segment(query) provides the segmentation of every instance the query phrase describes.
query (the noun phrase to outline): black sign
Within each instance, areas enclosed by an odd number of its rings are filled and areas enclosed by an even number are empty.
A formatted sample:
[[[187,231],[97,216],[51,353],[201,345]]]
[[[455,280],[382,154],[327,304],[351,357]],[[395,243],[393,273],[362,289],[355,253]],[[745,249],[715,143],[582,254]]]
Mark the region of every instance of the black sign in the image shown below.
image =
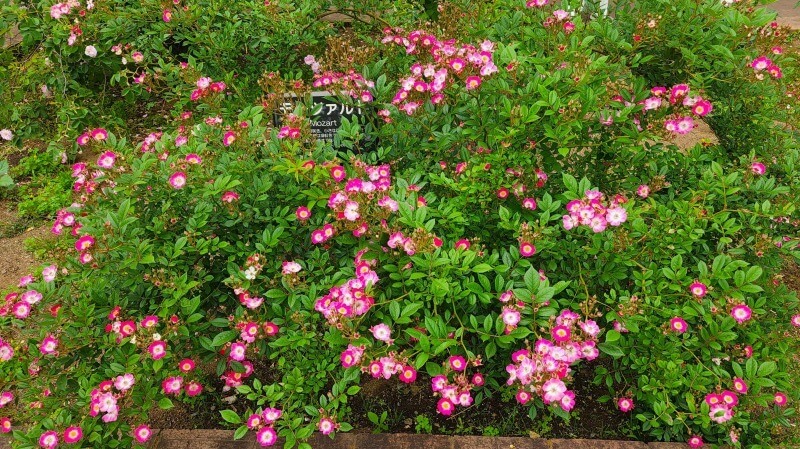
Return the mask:
[[[332,143],[334,136],[342,123],[342,117],[352,121],[354,117],[362,117],[364,113],[363,109],[359,106],[346,104],[333,98],[333,94],[326,91],[311,92],[312,107],[311,116],[311,132],[317,139]],[[282,116],[286,114],[290,113],[294,110],[296,98],[295,94],[286,94],[286,97],[275,116],[275,125],[280,126]]]

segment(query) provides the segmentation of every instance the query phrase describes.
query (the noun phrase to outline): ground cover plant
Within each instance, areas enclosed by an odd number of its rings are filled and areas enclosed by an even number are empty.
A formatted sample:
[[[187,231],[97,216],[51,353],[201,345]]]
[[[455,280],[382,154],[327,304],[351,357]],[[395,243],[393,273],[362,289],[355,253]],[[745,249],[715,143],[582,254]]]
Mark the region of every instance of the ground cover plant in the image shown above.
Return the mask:
[[[613,437],[750,447],[798,442],[791,429],[795,415],[800,303],[782,273],[800,260],[796,40],[758,2],[658,1],[619,4],[610,14],[578,1],[331,2],[352,22],[333,24],[318,20],[329,13],[325,2],[245,1],[219,8],[218,2],[20,2],[3,7],[2,26],[18,25],[23,41],[3,50],[3,151],[24,156],[9,172],[23,186],[2,194],[19,201],[22,214],[52,215],[53,244],[45,264],[6,289],[0,308],[0,427],[20,447],[138,447],[152,439],[154,409],[214,408],[239,439],[251,431],[262,446],[306,447],[314,431],[330,436],[353,429],[355,404],[367,384],[425,392],[429,399],[409,418],[419,432],[432,432],[431,419],[454,420],[492,404],[532,431],[541,422],[581,420],[582,402],[611,403],[624,423]],[[365,114],[344,121],[333,141],[317,140],[312,132],[313,105],[304,95],[321,89]],[[707,123],[719,139],[680,148],[673,142]],[[388,430],[389,412],[367,415],[376,430]],[[579,378],[592,382],[598,397],[581,396]],[[288,91],[300,100],[285,108]]]

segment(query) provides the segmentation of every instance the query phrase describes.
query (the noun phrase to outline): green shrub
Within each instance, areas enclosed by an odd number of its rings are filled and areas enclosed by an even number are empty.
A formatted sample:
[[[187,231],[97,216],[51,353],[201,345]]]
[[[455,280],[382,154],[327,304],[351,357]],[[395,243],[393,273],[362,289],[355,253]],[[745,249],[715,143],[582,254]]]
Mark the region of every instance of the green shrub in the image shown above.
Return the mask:
[[[63,199],[52,230],[69,249],[61,266],[48,266],[10,289],[0,313],[0,377],[14,439],[20,447],[50,446],[83,433],[83,444],[135,445],[149,439],[148,415],[152,408],[226,401],[220,417],[240,438],[252,429],[263,446],[283,436],[288,447],[303,446],[316,429],[325,434],[351,430],[350,398],[359,393],[362,376],[429,384],[442,416],[498,398],[534,419],[572,418],[576,402],[587,400],[569,389],[578,366],[590,368],[622,413],[630,413],[634,438],[763,446],[774,443],[796,411],[790,361],[797,356],[798,299],[779,279],[783,264],[800,259],[797,233],[798,149],[779,122],[795,126],[794,116],[776,109],[775,91],[794,85],[794,60],[780,58],[784,78],[745,83],[763,49],[744,36],[744,25],[769,21],[768,13],[688,3],[657,3],[667,13],[693,17],[681,28],[670,18],[637,45],[622,39],[643,21],[636,11],[620,11],[613,17],[573,14],[580,2],[538,6],[498,0],[482,8],[478,27],[456,27],[475,16],[460,4],[441,3],[437,21],[423,30],[410,16],[424,5],[399,5],[386,30],[378,20],[354,25],[364,65],[353,69],[336,38],[321,44],[331,29],[312,21],[312,1],[292,9],[289,4],[245,2],[210,15],[202,2],[159,22],[161,4],[148,2],[89,13],[85,33],[107,46],[128,41],[145,54],[141,72],[133,72],[105,50],[92,59],[73,48],[61,53],[69,78],[62,117],[59,130],[86,162],[72,165],[72,200]],[[308,104],[301,102],[274,127],[275,102],[288,87],[304,92],[317,82],[368,114],[344,123],[333,142],[316,141],[311,132]],[[29,49],[37,42],[53,52],[69,34],[67,24],[43,17],[49,4],[19,9]],[[681,150],[670,142],[702,120],[729,132],[714,143]],[[66,190],[57,176],[24,206],[43,214]],[[18,174],[37,180],[61,162],[35,153],[16,168]],[[79,106],[93,94],[92,106],[124,97],[111,115]],[[755,130],[737,130],[743,111],[759,116]],[[382,430],[394,416],[372,411],[371,421]],[[749,88],[746,100],[723,88],[731,84]],[[276,26],[279,32],[262,38],[248,30]],[[718,32],[703,37],[692,33],[713,22]],[[134,116],[153,107],[165,113],[154,119]],[[431,423],[420,414],[416,431],[431,432]],[[144,72],[149,83],[129,81]]]

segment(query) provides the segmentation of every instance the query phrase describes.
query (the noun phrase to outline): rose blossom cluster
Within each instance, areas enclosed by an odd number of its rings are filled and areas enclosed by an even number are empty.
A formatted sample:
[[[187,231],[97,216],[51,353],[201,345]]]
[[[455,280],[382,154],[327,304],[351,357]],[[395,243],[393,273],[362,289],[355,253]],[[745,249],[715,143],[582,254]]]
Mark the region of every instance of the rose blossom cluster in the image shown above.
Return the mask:
[[[314,74],[314,80],[312,84],[314,88],[323,88],[336,94],[345,94],[355,99],[365,103],[373,101],[373,93],[369,90],[374,88],[374,82],[366,79],[361,75],[353,70],[351,70],[347,73],[328,71]]]
[[[250,415],[246,424],[250,430],[257,430],[256,440],[262,447],[266,447],[274,445],[278,437],[274,427],[275,422],[282,417],[282,410],[274,408],[267,408],[262,411]]]
[[[158,360],[164,358],[167,354],[168,345],[156,328],[159,323],[159,317],[152,315],[145,316],[138,324],[133,320],[121,320],[122,311],[121,307],[117,306],[110,311],[108,318],[109,322],[105,327],[105,332],[116,334],[116,339],[117,343],[121,343],[125,338],[130,338],[129,342],[146,349],[152,360]],[[167,328],[166,331],[174,330],[179,323],[179,319],[177,315],[172,315],[166,323]]]
[[[263,267],[263,257],[260,253],[255,253],[250,256],[246,260],[244,268],[241,270],[246,280],[255,280],[258,274],[262,271]],[[254,308],[259,306],[260,302],[251,306],[241,302],[249,308]],[[236,291],[237,295],[240,295],[246,291]]]
[[[230,348],[228,364],[230,368],[219,377],[226,383],[222,391],[228,391],[243,384],[244,380],[250,377],[254,372],[254,367],[251,361],[244,359],[244,354],[246,351],[246,346],[240,343],[236,347],[236,343],[228,345]],[[244,372],[239,372],[233,369],[231,365],[232,360],[240,363],[244,368]],[[240,362],[232,357],[241,358]]]
[[[542,188],[548,179],[548,175],[542,170],[537,168],[531,173],[526,174],[525,169],[518,167],[516,168],[507,168],[504,173],[511,178],[511,187],[500,187],[496,192],[497,197],[503,200],[508,198],[513,194],[520,202],[523,208],[531,210],[535,210],[537,206],[535,199],[526,194],[531,190],[528,186],[532,184],[537,188]],[[491,168],[488,163],[484,167],[486,171]]]
[[[42,433],[38,441],[40,447],[46,449],[53,449],[58,446],[59,436],[57,432],[50,430]],[[83,437],[83,429],[79,426],[68,426],[63,432],[62,436],[65,443],[72,444],[79,442]],[[5,433],[3,419],[5,418],[0,418],[0,432]]]
[[[522,349],[511,354],[513,363],[506,367],[509,377],[506,384],[519,386],[516,398],[519,403],[524,405],[535,395],[541,396],[545,404],[557,404],[565,411],[570,411],[575,405],[575,393],[568,390],[564,380],[569,374],[571,370],[570,366],[582,359],[593,360],[600,354],[595,344],[601,328],[592,320],[581,321],[581,315],[565,308],[560,314],[551,328],[551,339],[540,339],[535,342],[533,349]]]
[[[444,90],[454,79],[461,79],[468,91],[478,88],[483,79],[499,71],[493,60],[495,44],[487,39],[478,47],[465,44],[459,46],[455,40],[440,40],[434,35],[417,29],[405,36],[389,28],[384,30],[383,43],[393,43],[404,47],[407,54],[427,55],[430,62],[416,62],[410,68],[411,75],[400,80],[401,87],[391,102],[408,115],[413,115],[426,98],[433,104],[440,104],[444,99]]]
[[[111,47],[111,52],[120,57],[125,52],[129,52],[129,56],[135,63],[140,64],[145,61],[145,56],[141,51],[135,50],[131,51],[134,46],[130,43],[125,44],[116,44]],[[134,83],[139,84],[143,82],[147,72],[143,72],[134,77]],[[121,59],[122,65],[127,65],[128,61],[124,55]]]
[[[221,81],[214,82],[210,77],[200,77],[196,82],[196,89],[191,92],[190,97],[190,101],[197,101],[204,97],[211,95],[213,93],[220,93],[224,92],[226,88],[226,84]]]
[[[182,375],[170,376],[162,381],[162,391],[168,395],[179,395],[184,391],[188,397],[195,397],[202,393],[203,387],[201,383],[193,379],[186,382]],[[181,360],[178,364],[179,371],[185,375],[190,375],[195,371],[196,364],[193,359],[188,358]]]
[[[101,183],[101,179],[106,175],[106,171],[114,169],[118,155],[112,151],[105,151],[100,154],[96,162],[97,169],[92,169],[85,163],[77,163],[72,165],[72,177],[76,179],[73,184],[73,192],[81,194],[80,200],[85,201],[88,195],[97,191]],[[84,146],[93,141],[98,142],[105,141],[108,137],[108,133],[105,129],[99,128],[83,134],[77,138],[78,145]],[[74,216],[66,211],[61,211],[53,228],[54,233],[59,234],[61,229],[65,226],[70,227],[74,224]],[[106,184],[113,187],[115,184],[114,180],[106,179]],[[73,235],[77,235],[77,230],[73,229]]]
[[[417,377],[417,372],[415,368],[409,364],[407,359],[401,357],[393,351],[386,356],[378,358],[372,361],[365,367],[361,368],[362,372],[368,373],[374,378],[379,378],[390,379],[393,375],[397,375],[402,382],[409,384],[414,382]]]
[[[194,165],[200,165],[202,162],[202,158],[198,155],[194,153],[191,153],[186,155],[182,161],[178,160],[176,165],[180,170],[173,173],[168,179],[168,183],[173,189],[178,190],[182,189],[187,185],[188,179],[186,172],[181,170],[189,170]],[[160,154],[159,159],[165,160],[168,155],[166,151],[161,156]]]
[[[473,374],[471,378],[467,375],[466,370],[469,365],[476,367],[482,365],[479,358],[468,362],[463,356],[458,355],[450,356],[445,364],[445,374],[441,374],[436,376],[431,379],[431,387],[435,396],[439,396],[440,398],[437,404],[437,412],[445,416],[450,416],[458,405],[465,407],[472,405],[473,399],[471,392],[475,388],[483,386],[485,382],[484,375],[478,372]]]
[[[339,227],[349,230],[357,237],[363,236],[369,228],[366,218],[370,217],[385,218],[389,213],[397,211],[399,207],[398,203],[385,193],[391,188],[391,173],[389,165],[370,166],[356,160],[353,165],[362,177],[356,177],[348,178],[345,168],[339,165],[329,167],[330,175],[335,182],[333,189],[328,201],[328,206],[332,211]],[[311,232],[311,242],[315,244],[322,244],[335,235],[334,225],[326,224],[321,228]]]
[[[340,358],[341,363],[343,368],[349,368],[360,364],[366,347],[364,345],[356,346],[349,344],[347,348],[341,353]]]
[[[0,433],[10,433],[12,429],[12,424],[11,419],[7,416],[0,416]],[[9,390],[4,392],[0,393],[0,409],[11,403],[14,399],[14,395]],[[0,346],[2,343],[2,339],[0,339]]]
[[[230,369],[220,377],[226,384],[225,389],[235,388],[243,383],[243,380],[249,377],[253,374],[254,370],[253,364],[246,358],[249,345],[254,342],[259,338],[267,338],[275,336],[278,332],[279,328],[275,323],[267,322],[260,324],[247,320],[236,323],[235,328],[240,331],[240,340],[231,343],[220,351],[224,354],[227,350],[228,358],[228,362]],[[238,372],[232,368],[232,362],[239,362],[244,368],[244,372]]]
[[[604,194],[596,190],[587,190],[584,195],[584,198],[570,201],[566,206],[568,214],[563,215],[563,225],[566,230],[570,230],[580,225],[587,226],[596,233],[603,232],[609,225],[614,227],[619,226],[627,220],[627,211],[622,205],[627,201],[622,195],[618,195],[607,202]]]
[[[91,250],[94,246],[96,242],[93,236],[86,234],[88,235],[83,235],[77,239],[74,245],[75,249],[79,253],[78,257],[78,261],[82,264],[88,264],[94,260]]]
[[[51,228],[51,232],[55,235],[61,235],[65,227],[68,228],[72,228],[71,235],[77,237],[82,224],[77,222],[75,214],[66,209],[62,209],[57,212],[55,220]],[[96,187],[89,187],[92,190]],[[74,165],[72,170],[75,170]]]
[[[123,339],[134,336],[138,326],[134,320],[121,320],[122,310],[120,306],[116,306],[109,312],[108,319],[110,322],[105,327],[105,332],[110,333],[116,333],[116,342],[121,343]]]
[[[254,295],[245,288],[241,286],[234,286],[233,290],[242,305],[251,310],[259,307],[263,304],[264,298]],[[248,257],[244,268],[241,270],[245,279],[252,281],[256,279],[256,278],[263,268],[262,257],[260,254],[256,253]]]
[[[314,309],[319,312],[333,325],[337,325],[342,318],[351,318],[363,315],[374,305],[374,298],[370,295],[371,289],[379,279],[373,268],[375,261],[362,259],[365,250],[361,250],[354,259],[355,269],[355,277],[347,280],[344,284],[332,287],[327,294],[316,300]]]
[[[539,7],[540,8],[545,6],[550,3],[550,0],[527,0],[526,3],[526,7],[531,8],[535,7]]]
[[[84,163],[77,163],[72,165],[72,177],[75,178],[73,185],[73,192],[81,194],[80,200],[84,201],[89,197],[86,195],[90,195],[97,191],[101,183],[101,178],[106,174],[102,169],[90,170],[88,166]],[[114,185],[113,181],[108,180],[109,185]]]
[[[560,24],[562,28],[567,35],[571,34],[575,29],[575,24],[571,20],[567,20],[571,17],[571,14],[564,10],[560,9],[553,12],[553,16],[548,18],[544,20],[543,25],[546,29],[556,24]]]
[[[292,140],[299,139],[302,135],[302,130],[305,124],[307,128],[308,119],[297,115],[293,113],[289,113],[282,119],[283,125],[277,134],[278,139],[288,139]]]
[[[641,102],[645,112],[662,108],[672,108],[674,111],[670,118],[665,121],[664,128],[668,131],[677,134],[686,134],[693,130],[695,126],[692,116],[680,111],[682,107],[688,108],[691,114],[699,117],[703,117],[709,114],[713,109],[712,104],[707,100],[699,96],[689,96],[690,89],[687,84],[678,84],[669,89],[661,86],[653,87],[651,90],[652,96],[646,99]]]
[[[755,72],[758,79],[763,79],[763,75],[762,71],[765,71],[770,74],[773,78],[778,79],[783,77],[782,71],[771,59],[766,56],[760,56],[752,61],[751,66]]]
[[[10,343],[5,341],[1,336],[0,338],[0,361],[4,362],[10,360],[14,357],[15,352],[13,348]]]
[[[241,321],[235,325],[236,330],[240,330],[240,339],[248,344],[254,343],[258,339],[264,339],[275,336],[279,330],[279,326],[272,322],[267,322],[260,324],[253,321]]]
[[[89,131],[85,132],[76,138],[76,143],[80,146],[84,146],[88,144],[92,141],[99,142],[105,141],[108,137],[108,131],[103,128],[96,128]]]
[[[34,305],[38,303],[43,299],[43,294],[31,286],[35,281],[34,275],[27,275],[20,278],[18,285],[19,291],[12,291],[5,296],[4,300],[0,305],[0,316],[6,316],[10,314],[16,318],[22,320],[27,318],[30,314]],[[42,278],[46,283],[53,282],[57,274],[57,269],[55,265],[51,265],[43,268],[42,273]],[[13,354],[13,350],[9,344],[0,339],[0,361],[4,361],[10,359]],[[57,312],[58,308],[50,310]]]
[[[98,387],[92,390],[89,416],[96,417],[102,413],[102,421],[106,423],[113,422],[117,420],[119,412],[119,406],[118,401],[126,395],[131,389],[135,383],[135,378],[133,374],[127,373],[111,379],[101,382]]]
[[[32,289],[33,290],[28,290],[23,293],[13,292],[5,296],[5,303],[1,309],[0,307],[0,316],[5,316],[11,313],[16,319],[26,319],[29,315],[33,306],[42,300],[42,294],[37,291]]]
[[[521,311],[525,308],[525,303],[515,299],[513,291],[509,290],[500,294],[499,301],[503,304],[502,311],[500,316],[505,326],[504,333],[509,334],[515,329],[516,329],[521,319]]]
[[[709,406],[709,416],[711,420],[719,424],[725,423],[733,418],[734,412],[733,408],[738,404],[738,397],[736,392],[725,390],[721,393],[710,393],[705,396],[705,401]],[[743,388],[736,391],[746,394],[747,386],[742,379],[737,379],[734,379],[734,385]]]
[[[540,237],[540,233],[538,231],[531,227],[529,223],[522,223],[520,226],[520,231],[519,236],[517,239],[519,243],[519,252],[522,257],[531,257],[536,254],[537,250],[534,242]]]
[[[162,132],[154,132],[147,135],[141,144],[140,148],[143,153],[150,152],[154,151],[153,147],[156,142],[160,140],[162,136]]]
[[[282,139],[286,138],[293,139],[298,139],[301,135],[301,129],[296,127],[286,126],[282,126],[277,134],[277,138]]]
[[[57,447],[59,442],[59,436],[58,432],[50,430],[42,433],[38,441],[40,447],[44,449],[53,449]],[[79,442],[83,437],[83,429],[79,426],[70,426],[65,429],[63,433],[63,439],[65,443],[70,444]],[[0,418],[0,431],[4,431],[2,425],[2,418]]]
[[[51,18],[58,20],[62,17],[70,14],[73,8],[80,8],[80,2],[76,0],[68,0],[64,2],[57,3],[51,6],[50,10],[50,14]]]
[[[443,240],[424,229],[419,228],[410,235],[406,235],[401,231],[391,233],[387,241],[387,246],[392,249],[398,249],[404,251],[407,255],[411,256],[415,254],[419,251],[426,251],[443,246]]]

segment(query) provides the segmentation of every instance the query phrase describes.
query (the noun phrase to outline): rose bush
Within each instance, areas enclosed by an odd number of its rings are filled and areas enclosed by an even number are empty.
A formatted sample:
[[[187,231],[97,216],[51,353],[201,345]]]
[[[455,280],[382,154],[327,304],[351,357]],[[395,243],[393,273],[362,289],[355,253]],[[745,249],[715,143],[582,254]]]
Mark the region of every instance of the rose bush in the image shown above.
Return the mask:
[[[23,20],[25,37],[55,50],[95,35],[94,49],[60,51],[70,80],[95,80],[80,89],[121,83],[134,105],[151,97],[171,105],[173,117],[137,136],[98,116],[61,124],[74,152],[85,156],[68,168],[73,198],[57,212],[51,231],[60,236],[51,262],[9,288],[0,309],[0,430],[12,433],[19,447],[53,447],[60,443],[130,447],[150,440],[149,412],[182,403],[224,404],[221,417],[241,437],[251,430],[261,445],[305,446],[310,434],[351,430],[349,402],[367,376],[429,385],[440,415],[447,416],[499,396],[535,419],[540,412],[569,419],[583,398],[571,384],[576,370],[590,369],[621,412],[632,414],[632,438],[755,446],[779,441],[795,412],[790,360],[797,355],[798,299],[781,281],[781,268],[800,259],[797,213],[800,153],[782,124],[797,125],[794,115],[759,105],[763,126],[777,137],[768,144],[703,143],[681,150],[671,142],[703,121],[728,121],[740,98],[714,84],[719,68],[689,57],[685,70],[665,63],[661,41],[677,32],[674,26],[648,25],[632,11],[607,17],[578,9],[580,2],[500,1],[472,12],[457,3],[441,3],[438,21],[420,26],[402,11],[356,25],[360,45],[355,62],[331,39],[313,56],[300,51],[321,42],[323,27],[295,8],[297,22],[268,38],[281,52],[267,63],[245,64],[252,55],[231,42],[263,42],[231,25],[259,7],[247,26],[267,26],[289,7],[281,2],[253,3],[205,18],[203,4],[169,7],[146,2],[118,13],[101,4],[20,5],[45,16]],[[766,106],[795,82],[792,55],[766,62],[760,40],[745,38],[747,21],[763,26],[773,18],[761,9],[731,11],[715,5],[707,11],[740,21],[735,37],[712,45],[738,64],[732,80],[781,70],[753,93]],[[310,129],[311,105],[301,100],[275,124],[283,92],[324,86],[341,100],[371,112],[343,124],[333,142],[317,141]],[[157,37],[178,24],[187,28],[169,49]],[[654,31],[651,40],[619,37],[643,26]],[[228,30],[225,40],[204,41],[211,28]],[[82,96],[60,84],[59,93],[72,103]],[[681,43],[697,53],[709,43],[690,39]],[[93,26],[66,26],[72,14]],[[255,45],[254,63],[270,50]],[[466,28],[476,13],[483,15],[479,26]],[[119,58],[141,64],[134,73]]]

